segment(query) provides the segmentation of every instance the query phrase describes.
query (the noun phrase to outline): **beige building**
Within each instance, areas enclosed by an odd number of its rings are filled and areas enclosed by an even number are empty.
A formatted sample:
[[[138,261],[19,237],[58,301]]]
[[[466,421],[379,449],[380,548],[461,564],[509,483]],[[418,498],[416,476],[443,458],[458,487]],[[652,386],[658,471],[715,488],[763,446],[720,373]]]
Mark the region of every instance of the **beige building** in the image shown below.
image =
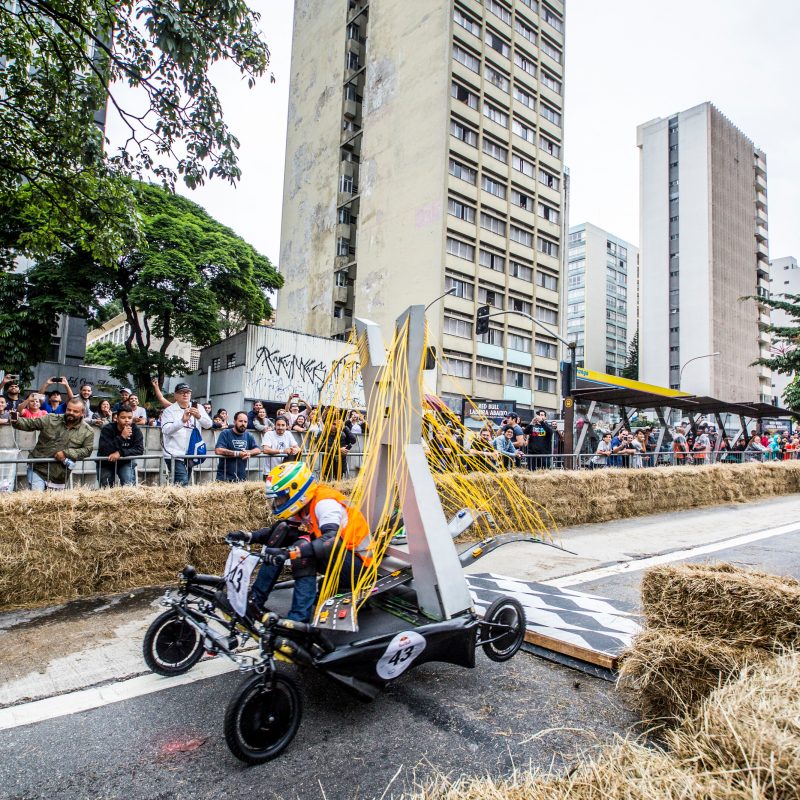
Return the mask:
[[[743,296],[764,295],[769,292],[766,155],[712,104],[707,102],[667,118],[650,121],[637,128],[640,163],[640,380],[730,401],[771,401],[771,370],[750,365],[759,357],[769,355],[770,335],[759,331],[759,321],[769,322],[769,308],[752,300],[742,301]]]
[[[455,292],[428,310],[433,342],[442,358],[437,391],[460,410],[460,395],[516,402],[523,411],[534,405],[557,409],[558,342],[523,316],[510,314],[492,319],[490,334],[474,340],[474,316],[479,305],[528,313],[558,331],[564,232],[564,187],[562,159],[564,4],[556,0],[458,0],[433,3],[392,0],[300,0],[296,1],[280,260],[285,283],[278,300],[278,326],[345,339],[356,315],[377,321],[388,335],[393,320],[409,304],[428,304],[451,288]]]

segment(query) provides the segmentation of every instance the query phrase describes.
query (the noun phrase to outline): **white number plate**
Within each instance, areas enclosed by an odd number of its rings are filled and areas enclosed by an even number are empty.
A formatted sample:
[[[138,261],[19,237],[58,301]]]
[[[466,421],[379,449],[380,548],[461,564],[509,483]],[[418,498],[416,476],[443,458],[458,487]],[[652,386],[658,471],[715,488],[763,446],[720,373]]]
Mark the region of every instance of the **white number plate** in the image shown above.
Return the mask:
[[[233,548],[228,557],[224,572],[228,599],[234,609],[239,615],[244,616],[246,612],[248,591],[251,575],[258,561],[258,557],[241,548]]]
[[[397,633],[378,662],[376,669],[379,676],[385,680],[393,679],[403,673],[425,649],[426,641],[421,635],[413,631]]]

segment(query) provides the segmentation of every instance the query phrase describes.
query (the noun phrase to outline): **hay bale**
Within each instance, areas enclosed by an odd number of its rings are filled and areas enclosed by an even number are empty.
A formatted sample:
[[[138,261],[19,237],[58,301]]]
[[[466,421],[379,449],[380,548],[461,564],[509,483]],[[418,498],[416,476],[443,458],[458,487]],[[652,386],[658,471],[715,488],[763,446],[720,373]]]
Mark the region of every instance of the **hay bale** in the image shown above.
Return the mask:
[[[775,800],[794,800],[800,796],[800,655],[792,653],[768,661],[752,671],[745,679],[730,683],[713,692],[703,703],[698,711],[683,722],[680,729],[671,736],[670,744],[676,756],[707,770],[728,773],[755,797],[771,798]]]
[[[730,645],[775,648],[800,646],[800,582],[793,579],[744,570],[730,565],[681,564],[654,568],[644,573],[641,586],[643,611],[648,626],[655,628],[682,628],[702,636],[720,638]]]
[[[750,668],[771,657],[767,651],[752,647],[735,647],[723,640],[709,638],[677,629],[647,629],[635,638],[630,648],[624,653],[618,681],[620,688],[628,693],[646,721],[672,723],[694,709],[700,701],[721,685],[746,673]]]

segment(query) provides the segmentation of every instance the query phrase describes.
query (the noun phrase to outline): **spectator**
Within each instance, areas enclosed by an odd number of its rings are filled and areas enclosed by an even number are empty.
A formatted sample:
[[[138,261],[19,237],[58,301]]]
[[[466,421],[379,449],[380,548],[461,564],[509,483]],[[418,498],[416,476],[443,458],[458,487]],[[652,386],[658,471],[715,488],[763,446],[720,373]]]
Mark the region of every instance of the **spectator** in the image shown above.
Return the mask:
[[[262,406],[257,411],[255,416],[252,419],[252,428],[259,432],[264,433],[274,430],[274,424],[271,419],[268,418],[266,409]]]
[[[547,412],[540,408],[531,422],[526,428],[524,432],[527,437],[527,444],[528,466],[530,470],[547,469],[551,467],[553,429],[547,422]]]
[[[607,463],[607,467],[621,467],[623,463],[621,452],[624,449],[626,442],[625,443],[626,432],[625,428],[621,428],[616,434],[612,433],[611,446],[611,454],[608,458]]]
[[[314,408],[309,415],[309,419],[308,432],[315,436],[321,433],[322,429],[320,422],[320,408]]]
[[[347,477],[347,457],[352,447],[356,442],[356,438],[345,425],[342,414],[332,409],[330,413],[335,415],[329,432],[322,445],[321,452],[322,467],[321,472],[321,480],[325,482],[341,480],[343,476]]]
[[[769,435],[767,431],[763,431],[760,436],[760,442],[765,449],[767,449],[769,444]]]
[[[311,409],[311,405],[301,398],[299,394],[295,393],[290,395],[282,412],[277,413],[281,413],[288,418],[290,427],[293,426],[297,417],[300,413],[301,406],[306,408],[308,413]]]
[[[217,412],[215,416],[219,418],[222,422],[223,429],[224,429],[229,427],[228,418],[228,413],[226,409],[221,408],[217,410]]]
[[[17,410],[21,418],[29,419],[35,419],[47,416],[48,412],[42,409],[42,400],[40,395],[32,391],[28,396],[25,401],[18,405]]]
[[[212,429],[217,430],[221,430],[225,428],[224,422],[223,422],[222,418],[215,414],[212,420]]]
[[[630,442],[630,446],[633,451],[630,462],[631,468],[642,468],[644,465],[644,457],[647,447],[647,441],[644,429],[639,429]]]
[[[9,424],[9,413],[7,409],[7,401],[5,396],[0,395],[0,425]]]
[[[213,416],[212,412],[213,410],[212,403],[208,400],[203,403],[203,407],[209,417]]]
[[[6,400],[8,411],[15,411],[20,402],[20,386],[18,376],[6,373],[0,385],[0,388]]]
[[[351,433],[356,436],[361,435],[365,435],[367,432],[367,426],[363,414],[358,410],[352,410],[350,413],[347,425],[349,428]]]
[[[170,406],[171,404],[169,400],[165,398],[161,390],[158,378],[152,378],[151,383],[156,399],[160,405],[162,409]]]
[[[596,452],[591,458],[590,463],[590,468],[604,468],[608,466],[608,462],[611,452],[612,433],[606,431],[602,436],[598,444]]]
[[[162,447],[168,471],[172,476],[176,485],[184,486],[188,485],[193,467],[190,460],[186,458],[192,430],[211,429],[212,423],[202,406],[191,402],[191,387],[185,383],[179,383],[176,387],[174,395],[176,401],[162,412],[161,422],[162,436]]]
[[[136,463],[132,458],[136,456],[142,456],[144,452],[144,439],[140,428],[134,423],[133,410],[129,405],[123,404],[116,414],[115,420],[104,425],[100,432],[97,452],[98,456],[107,458],[107,462],[98,462],[97,468],[99,488],[110,488],[114,486],[117,479],[122,486],[136,485],[136,477],[135,473]]]
[[[253,403],[253,409],[248,412],[248,429],[257,429],[254,424],[254,420],[258,417],[260,411],[264,410],[264,406],[262,401],[258,400]],[[265,414],[266,417],[266,411]]]
[[[74,396],[66,378],[63,376],[59,378],[53,377],[44,382],[39,390],[39,395],[46,395],[46,399],[42,404],[42,408],[46,413],[55,414],[64,414],[66,409],[66,403]],[[51,384],[58,385],[64,388],[66,399],[63,397],[61,388],[54,388],[47,392],[47,386]]]
[[[304,414],[300,413],[297,417],[291,429],[294,432],[300,433],[302,434],[306,432],[307,428],[307,420]]]
[[[515,413],[511,413],[506,417],[506,421],[501,430],[501,435],[509,426],[513,431],[513,435],[512,440],[515,447],[518,451],[523,451],[525,447],[525,439],[523,429],[519,423],[519,416]]]
[[[769,439],[767,447],[770,460],[779,460],[781,457],[781,444],[779,435],[775,432]]]
[[[522,455],[515,445],[516,438],[514,427],[520,428],[510,423],[503,430],[494,440],[493,444],[495,449],[501,456],[504,468],[508,470],[513,469],[516,465],[518,457]]]
[[[766,449],[761,442],[761,434],[754,432],[751,437],[744,450],[744,460],[750,462],[763,460]]]
[[[52,461],[31,464],[28,468],[28,478],[29,488],[34,491],[61,490],[65,488],[69,473],[77,461],[87,458],[92,452],[94,441],[94,435],[90,426],[83,421],[83,402],[78,398],[69,398],[64,415],[49,414],[36,418],[20,418],[11,424],[15,429],[26,431],[39,431],[39,437],[30,455],[30,459],[52,459]]]
[[[240,482],[247,480],[247,468],[250,457],[260,455],[261,451],[254,438],[247,430],[248,417],[247,412],[239,411],[234,415],[232,427],[224,429],[216,441],[215,453],[223,458],[218,459],[216,480],[224,482]]]
[[[91,422],[93,415],[91,405],[91,401],[93,393],[93,388],[91,384],[85,383],[80,387],[79,394],[84,403],[84,418],[87,422]]]
[[[93,413],[92,424],[101,427],[113,421],[113,415],[110,402],[108,399],[102,399],[98,405],[97,410]]]
[[[287,460],[295,460],[300,453],[300,449],[294,437],[288,430],[288,418],[281,415],[276,418],[274,430],[266,432],[262,439],[261,451],[271,457],[264,460],[264,472],[265,476],[275,467]]]
[[[128,404],[132,411],[133,417],[133,424],[138,425],[147,425],[148,421],[147,412],[143,407],[139,405],[139,400],[137,394],[131,394],[129,398],[129,402]]]
[[[492,430],[488,427],[484,427],[472,440],[467,453],[468,457],[467,464],[479,471],[488,472],[494,472],[498,471],[500,462],[500,455],[493,444],[492,437]]]
[[[612,441],[612,451],[618,460],[617,466],[628,468],[631,466],[631,457],[634,455],[635,451],[632,445],[633,440],[633,436],[627,429],[623,428],[620,432],[617,438],[620,444],[615,448],[613,438]]]
[[[710,462],[711,442],[708,433],[708,427],[704,425],[700,429],[699,434],[696,438],[692,446],[692,452],[695,463],[701,465]]]
[[[119,390],[120,400],[113,404],[112,408],[112,412],[117,413],[123,404],[127,404],[132,393],[130,389],[126,387],[124,387]]]

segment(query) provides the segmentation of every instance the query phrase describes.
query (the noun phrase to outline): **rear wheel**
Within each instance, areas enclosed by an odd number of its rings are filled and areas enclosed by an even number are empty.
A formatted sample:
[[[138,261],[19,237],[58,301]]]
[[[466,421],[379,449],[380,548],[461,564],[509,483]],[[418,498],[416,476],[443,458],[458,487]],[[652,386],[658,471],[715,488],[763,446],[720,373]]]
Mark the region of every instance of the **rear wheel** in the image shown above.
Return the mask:
[[[153,672],[165,676],[175,676],[185,673],[194,666],[203,654],[203,644],[200,632],[174,610],[168,610],[155,619],[148,629],[143,641],[143,653],[146,664]]]
[[[482,647],[487,657],[496,662],[503,662],[514,656],[524,640],[526,628],[525,614],[522,605],[515,599],[508,597],[502,597],[494,601],[487,610],[481,625],[482,633]]]
[[[254,675],[242,683],[231,699],[226,710],[224,725],[225,739],[232,753],[239,759],[250,764],[263,763],[276,757],[289,745],[297,732],[301,718],[301,699],[295,680],[282,670],[278,670],[271,680],[261,675]]]

